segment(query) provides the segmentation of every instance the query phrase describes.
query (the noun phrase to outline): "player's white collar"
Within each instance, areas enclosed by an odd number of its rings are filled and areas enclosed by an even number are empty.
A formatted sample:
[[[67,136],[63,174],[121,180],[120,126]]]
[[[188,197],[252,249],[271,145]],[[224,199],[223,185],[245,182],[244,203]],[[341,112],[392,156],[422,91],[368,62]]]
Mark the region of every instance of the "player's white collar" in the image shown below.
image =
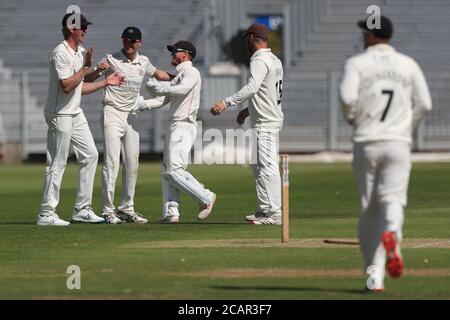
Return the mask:
[[[389,44],[381,43],[382,44],[378,44],[370,46],[366,49],[371,51],[373,50],[386,51],[395,51],[395,48]]]
[[[120,51],[120,53],[121,59],[125,62],[130,62],[135,64],[140,63],[140,56],[138,52],[136,52],[136,57],[132,62],[124,53],[122,48]]]
[[[267,52],[271,52],[271,48],[261,48],[254,52],[251,58],[252,59],[253,59],[262,54]]]
[[[176,67],[177,72],[178,72],[192,66],[192,62],[190,61],[187,61],[183,62]]]
[[[63,43],[64,45],[71,55],[75,55],[79,52],[82,47],[79,45],[77,49],[77,51],[76,51],[70,47],[70,46],[66,40],[64,40]]]

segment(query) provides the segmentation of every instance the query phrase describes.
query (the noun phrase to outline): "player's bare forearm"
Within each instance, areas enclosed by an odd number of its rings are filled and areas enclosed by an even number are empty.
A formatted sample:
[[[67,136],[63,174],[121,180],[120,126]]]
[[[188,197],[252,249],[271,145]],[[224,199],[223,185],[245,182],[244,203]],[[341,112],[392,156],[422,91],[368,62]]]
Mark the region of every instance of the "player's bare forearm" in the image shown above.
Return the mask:
[[[101,60],[94,69],[89,69],[84,79],[85,82],[93,82],[95,81],[107,71],[110,69],[110,66],[106,59]]]
[[[83,80],[85,76],[89,69],[88,67],[83,66],[80,70],[70,77],[66,79],[62,80],[60,80],[60,84],[63,91],[67,94],[71,93]]]
[[[84,79],[85,77],[92,65],[93,51],[95,50],[92,48],[88,48],[85,54],[85,58],[83,66],[80,70],[70,77],[66,79],[60,81],[60,83],[61,87],[64,92],[64,93],[68,94],[74,90]]]
[[[89,83],[83,83],[82,91],[82,95],[87,95],[92,93],[107,86],[117,86],[122,84],[124,80],[124,76],[120,76],[116,73],[111,74],[113,75],[108,76],[105,80],[97,82]]]
[[[102,80],[104,81],[94,82],[84,82],[83,84],[82,91],[82,95],[87,95],[92,93],[96,91],[105,87],[106,87],[106,80]]]
[[[175,76],[163,70],[158,70],[160,69],[156,70],[154,74],[154,78],[160,81],[168,81],[172,80]]]
[[[84,78],[84,81],[89,83],[94,82],[101,76],[102,71],[98,70],[99,69],[93,70],[95,69],[90,69],[86,74]]]

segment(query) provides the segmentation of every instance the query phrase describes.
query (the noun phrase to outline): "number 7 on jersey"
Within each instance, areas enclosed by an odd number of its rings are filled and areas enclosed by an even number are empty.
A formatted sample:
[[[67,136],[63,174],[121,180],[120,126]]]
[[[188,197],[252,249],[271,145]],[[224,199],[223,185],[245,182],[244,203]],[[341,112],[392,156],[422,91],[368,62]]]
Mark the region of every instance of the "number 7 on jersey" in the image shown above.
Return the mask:
[[[394,92],[393,90],[384,90],[383,89],[382,94],[386,94],[390,96],[389,97],[387,105],[383,113],[380,121],[383,123],[386,117],[391,104]]]

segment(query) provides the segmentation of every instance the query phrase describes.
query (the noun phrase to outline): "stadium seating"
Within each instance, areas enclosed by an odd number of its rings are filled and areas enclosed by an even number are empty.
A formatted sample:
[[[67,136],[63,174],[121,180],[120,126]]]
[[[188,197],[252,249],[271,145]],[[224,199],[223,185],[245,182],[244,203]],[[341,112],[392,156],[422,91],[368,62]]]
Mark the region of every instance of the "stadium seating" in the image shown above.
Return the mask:
[[[392,43],[397,50],[411,56],[417,60],[423,69],[428,80],[434,103],[434,112],[428,117],[424,135],[426,141],[419,141],[421,149],[442,149],[449,148],[447,123],[450,116],[448,109],[448,90],[450,82],[450,73],[446,66],[450,65],[449,46],[448,42],[443,40],[450,30],[450,25],[446,22],[450,16],[450,2],[443,0],[418,1],[410,0],[315,0],[327,2],[326,9],[313,27],[293,28],[292,38],[297,39],[302,37],[306,39],[302,47],[294,45],[298,42],[293,41],[292,66],[286,72],[284,109],[287,114],[297,114],[302,116],[290,117],[286,125],[293,130],[285,130],[283,138],[285,144],[291,141],[299,149],[298,135],[292,135],[288,132],[294,132],[294,127],[304,128],[304,136],[299,136],[304,140],[302,150],[310,143],[316,151],[324,147],[322,136],[327,134],[329,128],[327,120],[328,116],[330,89],[329,80],[332,72],[340,74],[345,59],[363,50],[362,36],[355,23],[366,16],[365,9],[370,5],[379,5],[383,14],[391,18],[394,23],[394,35]],[[349,149],[350,130],[340,116],[337,141],[339,149]],[[290,1],[291,8],[305,9],[300,4],[309,0]],[[306,17],[309,13],[294,12],[293,18]],[[316,130],[306,130],[310,126],[321,129],[322,135],[317,135]],[[308,34],[302,34],[307,30]]]
[[[61,21],[66,9],[73,1],[59,1],[57,6],[53,0],[35,1],[31,0],[15,1],[8,0],[0,2],[0,57],[8,67],[15,71],[28,70],[30,95],[26,108],[28,113],[30,152],[45,153],[46,127],[43,115],[43,109],[47,97],[48,79],[48,62],[51,51],[62,40]],[[165,45],[180,39],[189,39],[202,21],[207,0],[174,1],[138,0],[131,5],[125,1],[112,0],[96,1],[83,0],[78,2],[83,12],[93,24],[88,31],[85,47],[95,46],[94,60],[98,61],[107,53],[121,49],[120,35],[125,27],[131,25],[138,26],[143,31],[144,42],[141,53],[147,55],[155,66],[166,69],[170,68],[169,57]],[[90,123],[91,129],[100,149],[101,133],[99,124],[101,105],[101,92],[83,98],[83,108]],[[147,113],[140,117],[143,130],[141,148],[145,151],[151,151],[152,117]],[[20,136],[20,126],[12,126],[7,129],[14,136]],[[11,108],[16,107],[12,104],[3,107],[5,113]],[[199,60],[203,52],[199,49]]]
[[[234,113],[230,112],[219,118],[211,118],[208,113],[209,103],[240,86],[236,78],[209,78],[203,64],[205,42],[203,21],[207,9],[222,24],[228,37],[252,21],[254,15],[290,15],[290,61],[286,61],[283,103],[286,120],[281,139],[281,149],[290,152],[316,151],[326,149],[349,150],[351,130],[344,122],[338,109],[336,86],[344,60],[362,49],[361,36],[355,22],[366,16],[365,9],[370,5],[379,5],[383,13],[394,20],[395,30],[393,44],[398,50],[414,57],[423,67],[433,95],[434,108],[418,142],[421,149],[450,149],[450,130],[447,124],[450,118],[449,101],[450,72],[446,71],[450,65],[449,44],[445,40],[450,28],[447,22],[450,17],[450,2],[446,0],[421,1],[417,0],[233,0],[214,2],[207,0],[176,1],[138,0],[127,2],[116,0],[91,1],[83,0],[78,2],[87,17],[94,23],[89,29],[85,46],[95,46],[95,61],[100,60],[105,54],[120,49],[120,34],[127,25],[136,25],[143,30],[144,42],[141,52],[149,57],[156,67],[171,69],[165,44],[181,39],[193,39],[199,49],[196,63],[203,75],[203,99],[199,117],[210,127],[225,129],[233,123]],[[0,78],[14,77],[7,87],[2,87],[2,112],[7,113],[11,120],[3,119],[9,135],[18,141],[24,132],[28,134],[29,152],[45,152],[46,127],[42,112],[47,95],[48,79],[48,61],[50,52],[62,39],[60,21],[65,9],[73,1],[63,0],[56,5],[53,0],[29,1],[2,0],[0,4],[0,59],[5,67],[0,67]],[[141,148],[143,152],[162,151],[162,129],[168,116],[166,111],[160,110],[139,116],[142,129]],[[83,106],[98,146],[101,152],[100,104],[101,92],[83,98]],[[23,105],[20,79],[12,75],[23,70],[28,72],[29,85],[25,100],[28,119],[28,129],[22,132],[16,106]],[[337,126],[329,125],[337,118]]]

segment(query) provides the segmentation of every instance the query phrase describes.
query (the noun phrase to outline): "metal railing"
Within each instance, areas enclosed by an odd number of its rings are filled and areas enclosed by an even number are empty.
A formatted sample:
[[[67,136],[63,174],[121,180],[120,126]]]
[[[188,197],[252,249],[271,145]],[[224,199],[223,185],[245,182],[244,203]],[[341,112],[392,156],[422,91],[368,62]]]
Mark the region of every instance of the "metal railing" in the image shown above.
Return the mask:
[[[302,53],[307,47],[311,37],[315,32],[319,25],[321,17],[326,14],[327,6],[327,0],[292,0],[285,4],[283,9],[284,27],[285,29],[283,43],[284,41],[284,54],[286,66],[291,66],[297,56],[301,56]]]
[[[341,75],[337,72],[321,73],[317,72],[286,78],[283,96],[283,107],[285,122],[280,138],[280,150],[300,153],[327,150],[345,151],[351,149],[351,127],[346,124],[342,116],[338,99],[338,87]],[[0,110],[3,120],[6,143],[21,145],[23,159],[34,153],[45,154],[47,126],[43,116],[43,110],[46,94],[48,77],[44,76],[46,70],[31,70],[26,72],[14,73],[7,77],[0,77]],[[450,93],[445,88],[450,82],[450,73],[433,73],[428,75],[433,101],[433,110],[416,133],[415,149],[421,151],[450,150]],[[212,117],[209,113],[209,107],[217,100],[226,97],[239,89],[246,78],[238,76],[215,76],[203,75],[202,101],[199,117],[205,128],[215,128],[222,130],[235,127],[234,120],[238,111],[231,109],[220,117]],[[141,138],[141,151],[145,153],[161,152],[168,118],[168,109],[154,112],[146,112],[140,115],[142,131]],[[99,119],[101,107],[101,94],[88,98],[84,95],[82,104],[100,153],[102,150],[102,140]]]

